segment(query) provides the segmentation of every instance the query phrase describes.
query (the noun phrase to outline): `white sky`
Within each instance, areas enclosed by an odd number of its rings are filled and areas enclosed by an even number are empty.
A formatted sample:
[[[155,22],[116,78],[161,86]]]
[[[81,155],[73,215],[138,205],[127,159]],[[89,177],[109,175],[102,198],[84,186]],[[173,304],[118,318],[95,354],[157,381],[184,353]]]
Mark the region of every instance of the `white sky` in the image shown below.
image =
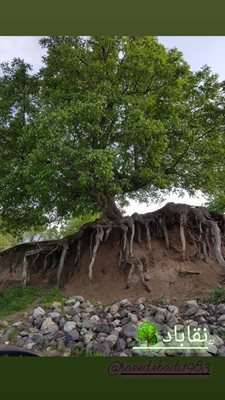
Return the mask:
[[[198,70],[204,65],[206,64],[210,66],[213,72],[218,74],[220,80],[225,80],[225,36],[159,36],[158,40],[168,48],[177,47],[183,54],[185,59],[189,64],[193,71]],[[33,66],[34,72],[38,71],[42,64],[41,57],[45,54],[38,43],[40,36],[0,36],[0,63],[4,61],[11,61],[14,57],[18,57],[22,58]],[[129,207],[126,208],[126,213],[130,215],[135,212],[143,213],[152,211],[164,205],[167,201],[180,202],[195,205],[200,205],[205,201],[200,193],[198,197],[190,197],[187,195],[181,198],[177,196],[173,195],[166,198],[165,202],[158,204],[151,203],[151,198],[149,205],[140,205],[133,201],[131,202]]]

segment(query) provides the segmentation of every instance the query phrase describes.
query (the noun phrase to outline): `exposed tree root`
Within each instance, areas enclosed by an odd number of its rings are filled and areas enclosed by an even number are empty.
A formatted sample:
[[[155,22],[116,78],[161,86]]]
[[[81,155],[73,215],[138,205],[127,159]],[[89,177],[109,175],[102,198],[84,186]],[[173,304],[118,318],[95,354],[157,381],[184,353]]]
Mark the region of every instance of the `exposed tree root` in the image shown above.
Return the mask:
[[[57,284],[60,284],[60,280],[62,272],[64,265],[66,255],[68,248],[68,243],[66,240],[63,244],[63,248],[59,264],[57,272]]]
[[[171,227],[176,226],[180,233],[180,246],[175,248],[180,254],[183,261],[187,260],[188,246],[195,246],[196,252],[195,256],[206,261],[212,254],[219,264],[225,268],[225,261],[220,246],[225,244],[225,220],[222,214],[211,212],[203,207],[193,207],[183,204],[169,203],[159,210],[145,214],[134,214],[130,217],[123,217],[118,214],[117,218],[113,220],[106,218],[99,219],[94,222],[85,224],[77,233],[60,240],[20,245],[0,253],[0,266],[2,256],[8,252],[10,256],[8,265],[11,273],[15,272],[22,263],[22,283],[25,287],[30,274],[40,271],[44,272],[57,269],[54,273],[58,284],[62,282],[62,276],[68,280],[81,267],[83,251],[90,251],[90,256],[87,267],[90,280],[93,280],[93,268],[97,253],[102,242],[110,244],[114,239],[118,250],[118,267],[126,271],[129,266],[126,286],[130,288],[133,274],[137,273],[145,289],[149,291],[145,278],[145,273],[150,268],[156,268],[154,261],[154,249],[152,245],[152,240],[156,239],[165,241],[166,248],[172,250],[174,246],[171,234]],[[145,245],[148,252],[143,259],[139,257],[136,249],[142,247],[142,255]],[[63,267],[67,266],[67,256],[72,258],[69,269]]]
[[[89,277],[91,281],[93,277],[93,270],[92,272],[93,266],[97,252],[99,246],[101,241],[103,240],[104,232],[103,228],[101,226],[97,226],[97,228],[95,238],[95,244],[92,253],[91,261],[88,267],[89,273]]]

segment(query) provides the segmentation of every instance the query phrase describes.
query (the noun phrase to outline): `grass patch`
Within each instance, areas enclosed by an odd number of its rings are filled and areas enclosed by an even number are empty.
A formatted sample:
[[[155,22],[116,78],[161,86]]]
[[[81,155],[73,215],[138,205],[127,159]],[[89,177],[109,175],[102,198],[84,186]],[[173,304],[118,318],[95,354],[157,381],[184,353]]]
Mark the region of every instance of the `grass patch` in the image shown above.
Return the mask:
[[[6,289],[4,292],[0,292],[0,317],[8,316],[17,312],[21,311],[25,311],[37,302],[45,308],[50,308],[52,303],[55,301],[64,302],[66,298],[61,292],[59,288],[55,286],[56,287],[32,287],[28,286],[24,288],[21,285],[15,284]]]
[[[225,302],[225,288],[220,286],[219,286],[214,289],[214,290],[211,294],[211,295],[201,298],[200,300],[204,302],[208,302],[214,304],[222,303]]]
[[[17,327],[13,327],[9,334],[9,340],[14,340],[20,332],[20,331]]]
[[[73,347],[71,354],[71,356],[76,357],[101,357],[104,355],[100,352],[92,350],[86,351],[86,350],[79,347]]]
[[[43,295],[42,303],[43,307],[48,308],[50,308],[53,302],[57,301],[63,304],[66,301],[67,297],[63,295],[59,288],[56,286],[49,289],[46,292],[46,289],[44,290]]]

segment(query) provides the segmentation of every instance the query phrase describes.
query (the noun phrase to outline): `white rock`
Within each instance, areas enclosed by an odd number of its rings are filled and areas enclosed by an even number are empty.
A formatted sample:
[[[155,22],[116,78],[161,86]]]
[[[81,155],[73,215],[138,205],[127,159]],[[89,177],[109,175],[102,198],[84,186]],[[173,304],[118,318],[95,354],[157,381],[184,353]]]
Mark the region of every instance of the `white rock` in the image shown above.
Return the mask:
[[[120,307],[116,304],[112,304],[114,305],[111,305],[109,310],[112,315],[116,314],[118,312],[119,308]]]
[[[71,306],[69,305],[74,305],[76,301],[74,298],[72,298],[66,301],[66,305]]]
[[[118,336],[112,334],[108,336],[104,339],[112,343],[113,344],[115,344],[117,340]]]
[[[74,329],[75,329],[76,325],[77,324],[73,321],[69,321],[65,323],[64,328],[63,328],[65,333],[69,332]]]
[[[43,322],[41,327],[41,331],[45,331],[46,330],[51,326],[52,326],[56,325],[50,317],[46,318]]]
[[[44,316],[46,313],[44,309],[40,307],[37,307],[33,312],[33,317],[36,318],[40,316]]]
[[[86,344],[86,345],[91,341],[93,337],[93,333],[91,332],[89,332],[85,334],[84,337],[84,344]]]

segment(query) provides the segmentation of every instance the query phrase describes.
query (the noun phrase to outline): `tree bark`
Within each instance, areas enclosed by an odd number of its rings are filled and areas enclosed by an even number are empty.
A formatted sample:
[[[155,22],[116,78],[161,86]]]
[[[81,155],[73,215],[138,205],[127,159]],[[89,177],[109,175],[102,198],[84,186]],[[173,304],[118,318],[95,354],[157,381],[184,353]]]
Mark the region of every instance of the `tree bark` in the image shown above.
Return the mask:
[[[114,220],[122,218],[122,215],[120,211],[116,205],[115,201],[112,199],[105,199],[103,202],[103,218],[110,219],[110,220]]]

